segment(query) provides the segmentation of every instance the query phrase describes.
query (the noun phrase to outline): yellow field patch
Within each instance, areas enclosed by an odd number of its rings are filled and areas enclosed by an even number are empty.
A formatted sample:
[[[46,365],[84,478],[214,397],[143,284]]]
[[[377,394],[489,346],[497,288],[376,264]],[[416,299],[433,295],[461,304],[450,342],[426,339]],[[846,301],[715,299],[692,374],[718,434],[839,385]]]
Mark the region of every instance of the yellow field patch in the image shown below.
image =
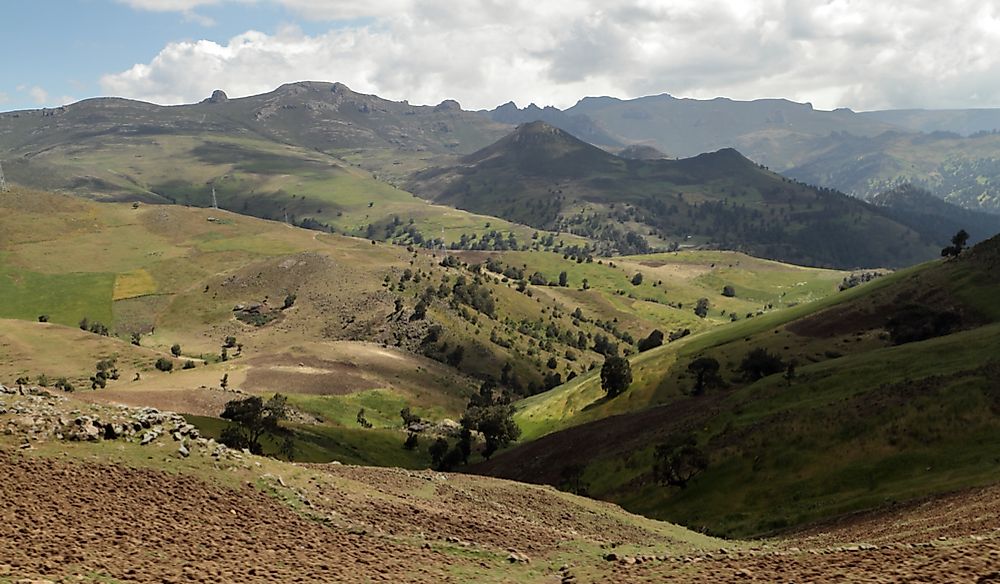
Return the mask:
[[[116,275],[113,296],[113,300],[117,301],[151,294],[157,291],[156,283],[151,274],[146,269],[140,269]]]

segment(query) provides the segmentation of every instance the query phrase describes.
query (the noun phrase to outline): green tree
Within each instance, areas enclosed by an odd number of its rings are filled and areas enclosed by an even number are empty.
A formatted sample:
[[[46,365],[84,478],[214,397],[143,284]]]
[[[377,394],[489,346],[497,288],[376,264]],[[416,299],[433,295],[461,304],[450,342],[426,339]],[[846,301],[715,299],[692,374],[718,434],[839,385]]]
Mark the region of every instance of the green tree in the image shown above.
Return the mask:
[[[733,298],[731,297],[735,297],[736,293],[734,287],[730,285],[723,286],[722,294],[723,296]]]
[[[154,365],[157,370],[165,372],[170,372],[174,369],[174,364],[172,360],[162,357],[157,359]]]
[[[631,367],[629,361],[622,357],[612,356],[605,359],[600,372],[601,377],[602,387],[610,398],[614,398],[627,390],[632,381]]]
[[[966,246],[970,235],[963,229],[958,232],[951,240],[952,245],[942,249],[941,254],[944,257],[956,257],[962,253]]]
[[[285,435],[286,431],[280,427],[280,422],[288,418],[287,398],[278,393],[265,402],[258,396],[252,396],[244,399],[231,401],[227,403],[221,417],[234,423],[223,430],[220,441],[230,447],[239,449],[246,448],[255,454],[262,454],[263,450],[260,440],[264,435],[277,436]]]
[[[707,387],[718,382],[719,378],[718,373],[720,366],[719,362],[715,359],[710,357],[700,357],[691,362],[688,366],[688,370],[696,375],[696,380],[693,392],[696,395],[702,395]]]
[[[781,372],[785,369],[785,365],[780,356],[771,353],[764,348],[755,348],[748,352],[743,359],[740,365],[739,369],[743,374],[746,379],[752,382],[773,374]]]
[[[467,410],[461,421],[462,427],[470,430],[470,441],[471,439],[471,430],[477,430],[484,435],[485,445],[482,453],[484,457],[488,459],[498,450],[515,441],[520,437],[521,431],[512,417],[515,411],[514,406],[507,404],[495,404],[484,407],[472,407]]]
[[[683,437],[674,437],[655,448],[654,455],[654,477],[657,482],[670,486],[686,488],[692,479],[703,472],[708,468],[709,462],[707,455],[697,447],[697,442],[694,436],[687,436]]]
[[[706,298],[700,298],[697,302],[695,307],[694,312],[698,317],[703,318],[707,317],[709,310],[709,300]]]
[[[449,443],[445,438],[440,437],[430,446],[429,450],[432,460],[432,464],[435,468],[439,468],[449,448]]]
[[[568,285],[568,274],[566,271],[562,271],[559,275],[559,286],[563,287],[567,287]]]
[[[643,281],[643,276],[641,273],[637,273],[631,278],[631,283],[636,286],[640,285]]]
[[[172,345],[170,349],[171,353],[174,357],[180,357],[182,353],[182,349],[180,345],[176,343]]]

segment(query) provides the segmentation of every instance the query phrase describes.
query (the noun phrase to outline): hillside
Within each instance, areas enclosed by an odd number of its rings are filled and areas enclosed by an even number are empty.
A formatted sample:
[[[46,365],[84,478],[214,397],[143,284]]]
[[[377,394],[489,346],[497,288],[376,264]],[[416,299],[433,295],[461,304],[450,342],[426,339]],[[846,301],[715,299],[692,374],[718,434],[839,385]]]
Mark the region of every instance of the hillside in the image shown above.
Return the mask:
[[[938,579],[959,573],[988,578],[997,549],[997,489],[969,491],[871,516],[862,516],[807,532],[763,541],[720,541],[677,526],[629,514],[618,507],[547,488],[467,475],[341,465],[295,465],[231,451],[185,429],[180,441],[163,434],[142,446],[137,435],[67,441],[60,419],[83,428],[111,425],[112,420],[157,420],[169,428],[177,419],[169,413],[123,408],[95,408],[64,398],[0,393],[0,462],[6,471],[0,490],[11,516],[0,526],[0,537],[11,545],[0,547],[0,581],[20,581],[26,578],[86,582],[162,580],[268,582],[304,579],[315,582],[386,580],[398,582],[634,582],[638,581],[731,582],[771,578]]]
[[[632,511],[732,536],[767,533],[840,514],[995,481],[998,428],[995,347],[1000,338],[1000,317],[995,300],[1000,289],[996,268],[1000,254],[1000,238],[982,243],[957,260],[929,264],[885,277],[824,300],[686,338],[632,358],[634,383],[626,393],[608,401],[593,374],[521,403],[518,416],[529,441],[475,468],[479,473],[553,485],[582,485],[591,496],[617,502]],[[656,448],[663,445],[667,454],[689,441],[708,458],[707,470],[693,477],[684,489],[656,482]],[[740,366],[753,349],[764,349],[784,363],[755,380]],[[716,360],[719,374],[702,396],[692,390],[697,382],[688,365],[702,357]],[[789,362],[797,363],[792,376],[786,375]]]
[[[316,232],[218,210],[166,205],[96,203],[73,197],[17,188],[0,198],[0,286],[5,301],[0,308],[0,380],[10,383],[22,377],[51,387],[63,378],[89,401],[157,407],[195,415],[207,430],[222,431],[216,419],[236,390],[267,397],[282,391],[300,414],[300,455],[306,459],[427,467],[429,439],[414,453],[398,447],[405,438],[399,413],[405,407],[434,423],[460,419],[471,394],[486,380],[502,381],[510,399],[538,393],[597,367],[608,351],[631,353],[655,329],[701,331],[759,311],[776,311],[833,294],[845,273],[773,264],[734,254],[690,252],[649,259],[649,264],[585,259],[582,249],[557,241],[518,246],[514,234],[493,232],[505,251],[457,251],[446,253]],[[98,361],[115,358],[119,377],[94,393],[89,391]],[[700,318],[693,309],[700,298],[711,299],[712,313]],[[173,372],[158,371],[154,364],[162,357],[174,363]],[[740,288],[735,298],[721,296],[726,284]],[[371,429],[362,428],[357,415],[363,409]],[[649,280],[631,283],[640,270]]]
[[[628,160],[611,155],[545,123],[537,122],[520,126],[515,132],[488,147],[462,158],[458,165],[440,167],[417,173],[405,188],[431,200],[547,229],[558,229],[597,240],[621,253],[641,253],[652,247],[674,247],[695,244],[740,250],[754,255],[801,264],[842,267],[906,265],[935,256],[938,245],[918,233],[889,219],[875,208],[845,196],[795,183],[765,170],[730,149],[681,160]]]
[[[970,234],[970,242],[975,243],[989,238],[1000,232],[1000,215],[970,210],[937,198],[927,191],[907,184],[876,194],[870,199],[871,203],[886,210],[888,214],[899,222],[910,226],[923,233],[929,233],[939,240],[949,237],[963,229]]]

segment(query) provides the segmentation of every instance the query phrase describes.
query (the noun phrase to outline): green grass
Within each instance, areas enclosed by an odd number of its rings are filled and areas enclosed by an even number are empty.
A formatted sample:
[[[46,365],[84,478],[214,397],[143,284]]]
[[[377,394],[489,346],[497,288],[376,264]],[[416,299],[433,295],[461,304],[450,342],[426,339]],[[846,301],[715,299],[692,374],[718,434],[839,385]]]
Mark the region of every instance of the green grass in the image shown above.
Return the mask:
[[[326,425],[296,424],[285,424],[294,434],[295,461],[307,463],[326,463],[337,461],[346,464],[377,466],[390,466],[416,469],[430,467],[430,457],[427,451],[429,443],[426,439],[420,442],[417,449],[410,451],[402,447],[406,436],[401,430],[349,428]],[[228,422],[218,418],[189,415],[185,417],[207,437],[218,439]],[[276,455],[278,451],[278,443],[266,436],[262,441],[265,454]]]
[[[3,301],[0,305],[0,318],[35,320],[41,315],[48,315],[50,322],[74,326],[84,317],[110,325],[113,321],[112,308],[112,295],[116,275],[107,273],[88,273],[44,274],[13,267],[6,262],[6,254],[0,254],[0,297]]]

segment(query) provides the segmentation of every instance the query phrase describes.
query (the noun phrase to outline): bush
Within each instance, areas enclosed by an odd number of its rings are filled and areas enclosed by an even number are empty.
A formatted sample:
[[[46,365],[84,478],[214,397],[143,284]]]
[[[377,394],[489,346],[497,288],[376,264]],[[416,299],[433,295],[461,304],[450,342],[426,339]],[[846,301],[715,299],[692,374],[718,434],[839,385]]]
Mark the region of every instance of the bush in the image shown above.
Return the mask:
[[[772,354],[764,348],[756,348],[747,353],[741,363],[739,369],[747,380],[752,381],[756,381],[762,378],[785,370],[785,365],[780,356]]]
[[[725,285],[722,291],[723,296],[731,298],[736,296],[736,293],[734,287],[730,285]]]
[[[640,340],[638,344],[638,350],[641,352],[660,346],[663,344],[664,335],[662,331],[658,330],[654,330],[645,338]]]
[[[182,353],[182,350],[180,345],[175,343],[176,344],[172,345],[170,350],[172,355],[176,357],[180,357]]]
[[[157,370],[164,372],[170,372],[174,369],[174,364],[172,360],[162,357],[157,359],[154,365]]]

